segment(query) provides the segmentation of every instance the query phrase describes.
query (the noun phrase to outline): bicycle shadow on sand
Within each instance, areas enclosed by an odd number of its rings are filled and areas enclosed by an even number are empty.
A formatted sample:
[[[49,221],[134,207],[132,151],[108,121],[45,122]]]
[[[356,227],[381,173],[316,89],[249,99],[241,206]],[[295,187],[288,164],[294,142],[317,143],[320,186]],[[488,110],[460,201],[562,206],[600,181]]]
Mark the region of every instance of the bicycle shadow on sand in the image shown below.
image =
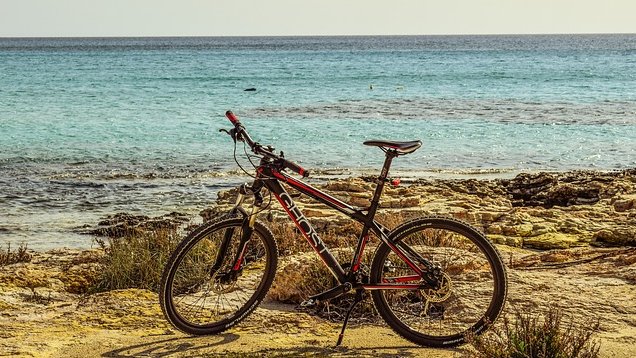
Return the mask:
[[[225,345],[240,339],[239,335],[231,333],[217,335],[210,339],[203,340],[199,337],[177,337],[156,341],[143,343],[124,347],[103,353],[101,357],[137,357],[141,356],[148,357],[169,357],[178,354],[189,352],[193,354],[205,353],[202,351],[212,347]]]
[[[241,338],[238,334],[226,333],[204,338],[198,337],[177,337],[123,347],[103,353],[101,357],[160,357],[183,356],[194,356],[219,357],[224,356],[261,357],[269,356],[284,357],[315,356],[324,357],[329,356],[344,357],[419,357],[429,352],[420,351],[423,348],[415,348],[411,345],[394,345],[349,348],[345,346],[337,347],[318,344],[309,346],[306,342],[299,342],[297,347],[273,348],[265,348],[257,349],[246,352],[235,352],[235,356],[228,350],[218,350],[222,346],[231,344]],[[447,357],[458,357],[458,350],[445,350]],[[438,357],[434,353],[431,357]]]

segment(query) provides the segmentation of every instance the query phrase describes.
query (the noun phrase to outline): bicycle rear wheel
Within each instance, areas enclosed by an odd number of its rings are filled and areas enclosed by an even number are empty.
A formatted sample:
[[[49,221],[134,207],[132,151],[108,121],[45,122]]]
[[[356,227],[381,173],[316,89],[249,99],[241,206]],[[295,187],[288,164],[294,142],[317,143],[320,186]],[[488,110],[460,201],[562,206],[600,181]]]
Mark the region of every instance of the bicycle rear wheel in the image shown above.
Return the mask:
[[[506,276],[504,266],[498,253],[491,243],[479,231],[464,223],[450,218],[417,218],[401,225],[390,234],[390,238],[408,251],[411,258],[416,255],[441,268],[441,285],[437,289],[427,288],[422,284],[422,289],[389,289],[372,291],[372,297],[377,310],[382,317],[392,329],[405,338],[417,344],[435,347],[450,347],[465,343],[465,335],[470,332],[478,334],[484,331],[498,316],[502,310],[506,294]],[[414,277],[415,272],[384,243],[377,248],[371,267],[371,282],[382,283],[396,282],[396,278],[412,277],[409,284],[420,283]]]
[[[231,271],[240,243],[243,219],[231,218],[219,221],[204,224],[190,234],[179,244],[169,260],[164,270],[160,287],[160,304],[167,320],[176,328],[188,334],[202,335],[219,333],[237,324],[251,313],[259,304],[271,286],[277,266],[277,247],[270,230],[257,221],[247,245],[240,271]]]

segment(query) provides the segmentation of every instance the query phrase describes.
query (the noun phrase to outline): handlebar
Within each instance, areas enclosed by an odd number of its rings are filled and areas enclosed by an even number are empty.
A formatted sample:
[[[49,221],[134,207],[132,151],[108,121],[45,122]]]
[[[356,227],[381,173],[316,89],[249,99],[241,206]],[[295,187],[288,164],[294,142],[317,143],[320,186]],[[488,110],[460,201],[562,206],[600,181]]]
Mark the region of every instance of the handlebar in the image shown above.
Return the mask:
[[[272,151],[265,148],[257,142],[254,142],[247,132],[245,128],[241,123],[238,117],[232,112],[228,110],[225,114],[226,116],[234,126],[234,135],[235,139],[245,141],[250,147],[253,153],[266,157],[272,160],[283,168],[289,169],[305,178],[309,176],[309,172],[297,164],[290,161],[284,158],[281,152],[281,156],[276,155]]]

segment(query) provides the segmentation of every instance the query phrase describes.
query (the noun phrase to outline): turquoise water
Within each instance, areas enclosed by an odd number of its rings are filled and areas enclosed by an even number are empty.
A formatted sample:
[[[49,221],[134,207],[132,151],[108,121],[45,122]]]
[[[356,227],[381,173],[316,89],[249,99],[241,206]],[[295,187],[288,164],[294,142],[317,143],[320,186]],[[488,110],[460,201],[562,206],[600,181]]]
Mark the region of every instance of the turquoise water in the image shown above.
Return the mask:
[[[520,171],[588,169],[610,170],[636,167],[636,35],[553,35],[541,36],[302,37],[231,38],[0,39],[0,219],[0,244],[26,242],[33,248],[90,245],[90,237],[77,234],[83,225],[94,225],[101,216],[121,211],[143,214],[158,214],[174,211],[196,212],[214,200],[219,189],[244,181],[233,160],[231,140],[217,131],[230,125],[222,114],[229,108],[239,115],[257,141],[275,146],[322,178],[334,175],[353,175],[377,171],[383,159],[379,150],[361,145],[365,139],[423,140],[423,148],[394,162],[394,171],[406,176],[450,176],[512,175]]]

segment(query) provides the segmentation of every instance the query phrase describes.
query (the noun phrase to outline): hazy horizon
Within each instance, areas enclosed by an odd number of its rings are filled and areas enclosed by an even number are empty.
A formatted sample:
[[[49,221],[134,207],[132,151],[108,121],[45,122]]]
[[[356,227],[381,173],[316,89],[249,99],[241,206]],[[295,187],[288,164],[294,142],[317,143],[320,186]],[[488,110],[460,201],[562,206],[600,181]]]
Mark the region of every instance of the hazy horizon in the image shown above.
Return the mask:
[[[351,0],[346,2],[330,0],[296,2],[287,0],[273,0],[266,2],[247,0],[205,2],[190,0],[178,2],[158,2],[151,0],[112,0],[108,2],[87,2],[80,0],[66,0],[60,3],[44,0],[4,0],[0,20],[0,38],[41,37],[234,37],[257,36],[344,36],[511,35],[590,34],[636,34],[636,21],[632,18],[636,11],[636,0],[610,0],[602,2],[590,0],[537,0],[533,1],[507,0],[447,0],[443,1],[419,0],[395,0],[389,3],[377,0]]]

